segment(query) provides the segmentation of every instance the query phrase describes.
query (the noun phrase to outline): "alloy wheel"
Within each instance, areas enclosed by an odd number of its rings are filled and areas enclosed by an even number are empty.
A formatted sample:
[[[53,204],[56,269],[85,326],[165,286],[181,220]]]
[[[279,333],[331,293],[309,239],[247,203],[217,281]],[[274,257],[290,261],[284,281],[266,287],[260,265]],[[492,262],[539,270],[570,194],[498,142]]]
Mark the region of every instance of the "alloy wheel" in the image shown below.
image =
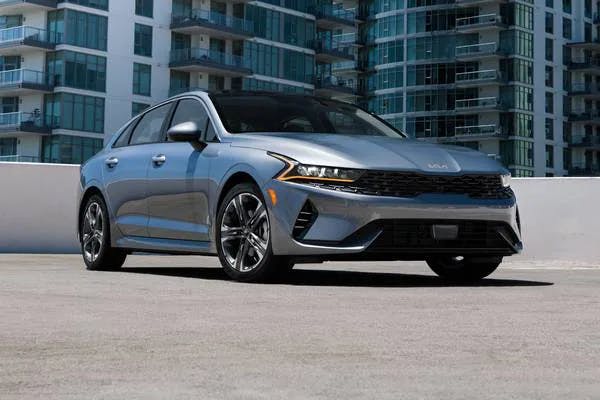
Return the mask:
[[[104,241],[104,219],[101,207],[97,202],[91,202],[88,206],[84,215],[84,218],[82,230],[82,244],[84,256],[88,262],[95,262],[98,258],[101,252]]]
[[[250,193],[240,193],[230,200],[226,207],[223,215],[220,229],[221,237],[220,243],[222,251],[229,265],[236,270],[242,272],[249,272],[256,268],[264,258],[268,247],[270,231],[267,211],[262,201],[256,196]]]

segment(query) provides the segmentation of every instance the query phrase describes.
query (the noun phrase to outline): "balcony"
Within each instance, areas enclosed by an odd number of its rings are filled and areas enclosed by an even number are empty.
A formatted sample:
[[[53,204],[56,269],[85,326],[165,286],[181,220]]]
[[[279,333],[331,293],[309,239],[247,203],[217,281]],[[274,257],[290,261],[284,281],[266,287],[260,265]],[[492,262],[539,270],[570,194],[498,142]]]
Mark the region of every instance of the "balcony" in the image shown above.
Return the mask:
[[[455,105],[455,111],[500,111],[506,109],[497,97],[483,97],[480,98],[456,100]]]
[[[455,77],[455,82],[457,86],[462,87],[479,87],[504,84],[505,82],[501,75],[499,71],[493,69],[489,70],[472,71],[457,73]]]
[[[0,71],[0,96],[16,96],[40,92],[45,93],[51,92],[53,90],[53,86],[49,83],[47,75],[45,73],[38,71],[23,69],[18,69],[16,70]]]
[[[312,41],[311,46],[315,51],[315,60],[320,63],[331,63],[339,61],[351,61],[355,59],[353,48],[349,46],[344,46],[335,39],[329,40],[324,38],[322,39],[316,39]]]
[[[333,72],[342,73],[357,73],[361,72],[361,68],[358,61],[354,60],[352,61],[346,61],[336,62],[331,64],[331,69]]]
[[[456,0],[455,2],[458,7],[468,7],[479,6],[487,4],[505,4],[509,1],[505,0]]]
[[[38,112],[33,113],[15,112],[10,113],[0,113],[0,138],[4,135],[13,135],[22,133],[43,134],[48,134],[52,131],[50,128],[44,125],[42,115]]]
[[[325,4],[323,5],[318,5],[312,8],[311,13],[315,15],[316,19],[316,24],[318,28],[331,30],[334,29],[348,27],[356,27],[357,20],[356,10],[345,9],[340,6],[331,4]]]
[[[4,15],[22,14],[22,13],[30,11],[43,10],[56,9],[58,0],[0,0],[0,13]]]
[[[574,58],[569,62],[568,67],[571,71],[575,71],[580,72],[592,74],[600,74],[600,59],[597,57],[584,57],[582,58]]]
[[[333,36],[333,40],[337,41],[341,46],[362,46],[359,42],[358,34],[355,32],[352,32],[348,33],[338,34]]]
[[[577,48],[585,50],[599,51],[600,49],[600,39],[596,38],[598,39],[591,40],[587,40],[580,42],[573,42],[567,43],[567,47],[568,46],[572,48]]]
[[[508,26],[502,22],[502,18],[497,14],[486,14],[470,17],[456,18],[456,31],[464,33],[471,33],[483,31],[488,30],[495,30],[504,29]]]
[[[568,168],[569,176],[600,176],[600,165],[592,163],[576,163],[572,165]]]
[[[352,79],[343,79],[336,76],[319,76],[314,79],[315,93],[317,96],[328,97],[342,97],[355,96],[358,94],[356,80]]]
[[[497,125],[493,124],[481,124],[483,125],[463,126],[459,126],[455,127],[455,133],[454,140],[461,141],[479,140],[492,139],[499,139],[507,137]]]
[[[596,110],[587,110],[573,110],[569,113],[568,118],[569,122],[576,122],[590,124],[600,124],[600,112]]]
[[[579,148],[583,148],[591,150],[600,150],[600,136],[582,135],[577,135],[573,136],[569,142],[570,147]]]
[[[199,72],[206,73],[217,76],[240,77],[252,74],[249,60],[240,56],[213,50],[200,48],[187,49],[172,50],[170,54],[170,68],[188,72]]]
[[[573,84],[569,87],[568,94],[569,96],[573,96],[582,97],[586,99],[600,99],[600,87],[598,84],[586,83],[581,83],[579,84]]]
[[[19,27],[8,28],[0,30],[0,56],[7,55],[19,55],[25,52],[33,50],[39,50],[50,51],[54,49],[55,45],[49,41],[48,32],[42,29],[27,26],[17,26]]]
[[[214,38],[225,39],[240,40],[254,36],[252,21],[227,15],[207,10],[195,9],[188,15],[176,15],[172,17],[171,26],[171,30],[179,33],[190,34],[202,34],[209,35]]]
[[[480,43],[469,45],[456,46],[455,55],[457,59],[462,61],[477,60],[485,58],[500,58],[505,56],[505,54],[501,52],[496,42],[490,42],[486,43]]]

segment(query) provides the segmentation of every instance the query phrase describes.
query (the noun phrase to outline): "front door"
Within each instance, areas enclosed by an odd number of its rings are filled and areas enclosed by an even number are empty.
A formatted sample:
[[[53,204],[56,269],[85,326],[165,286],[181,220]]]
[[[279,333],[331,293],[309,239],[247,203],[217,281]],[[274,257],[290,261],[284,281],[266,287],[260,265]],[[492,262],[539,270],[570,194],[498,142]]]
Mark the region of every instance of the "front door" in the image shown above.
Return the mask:
[[[165,239],[174,239],[196,241],[209,241],[208,180],[210,157],[210,144],[206,145],[176,142],[170,142],[166,137],[163,143],[153,145],[153,154],[154,160],[148,170],[148,205],[149,213],[148,230],[151,237]],[[169,125],[173,126],[186,122],[194,122],[204,131],[210,122],[206,111],[200,100],[195,98],[187,98],[179,101],[176,107]]]

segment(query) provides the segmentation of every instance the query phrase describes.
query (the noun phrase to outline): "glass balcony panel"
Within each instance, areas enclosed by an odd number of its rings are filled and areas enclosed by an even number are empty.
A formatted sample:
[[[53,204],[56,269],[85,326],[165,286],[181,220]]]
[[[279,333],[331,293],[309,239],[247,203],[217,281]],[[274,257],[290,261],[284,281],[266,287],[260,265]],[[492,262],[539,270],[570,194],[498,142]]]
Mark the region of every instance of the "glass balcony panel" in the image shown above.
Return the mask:
[[[484,97],[482,98],[468,99],[456,100],[455,107],[457,110],[461,110],[473,108],[493,108],[501,106],[498,98],[494,97]]]
[[[48,42],[48,38],[47,31],[45,30],[28,26],[19,26],[10,28],[0,29],[0,44],[29,40],[41,42]]]
[[[497,43],[493,42],[487,43],[480,43],[469,45],[456,46],[456,56],[466,56],[484,54],[492,54],[498,51]]]
[[[248,61],[240,56],[213,50],[200,48],[193,48],[189,49],[184,49],[172,50],[170,56],[171,63],[200,62],[207,62],[239,68],[248,68]]]
[[[458,73],[456,75],[456,83],[465,82],[492,81],[500,79],[500,75],[497,70],[481,70],[479,71],[473,71]]]

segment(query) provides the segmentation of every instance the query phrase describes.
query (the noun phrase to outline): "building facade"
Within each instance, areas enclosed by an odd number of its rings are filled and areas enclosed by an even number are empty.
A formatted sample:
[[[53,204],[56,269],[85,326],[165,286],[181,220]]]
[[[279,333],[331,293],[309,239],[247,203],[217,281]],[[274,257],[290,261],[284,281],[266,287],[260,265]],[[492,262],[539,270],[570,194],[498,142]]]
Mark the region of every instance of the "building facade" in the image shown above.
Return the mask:
[[[589,0],[271,0],[256,1],[220,0],[0,0],[0,160],[78,163],[90,157],[131,116],[168,96],[197,88],[213,90],[269,90],[315,94],[353,102],[375,112],[414,138],[471,147],[497,157],[517,176],[599,175],[600,155],[600,23],[597,3]]]

